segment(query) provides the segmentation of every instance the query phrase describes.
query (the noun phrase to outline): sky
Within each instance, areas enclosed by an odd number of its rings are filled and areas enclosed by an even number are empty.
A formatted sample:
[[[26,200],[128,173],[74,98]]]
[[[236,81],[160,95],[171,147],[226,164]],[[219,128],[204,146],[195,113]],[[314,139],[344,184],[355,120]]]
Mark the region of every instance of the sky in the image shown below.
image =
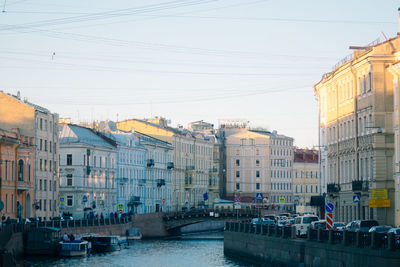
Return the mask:
[[[93,120],[120,120],[161,116],[171,120],[172,126],[185,125],[192,121],[203,120],[218,125],[219,120],[234,119],[246,119],[254,127],[263,127],[294,138],[298,147],[318,146],[318,108],[313,89],[324,73],[332,71],[333,66],[351,52],[349,45],[366,45],[378,38],[382,41],[397,34],[399,1],[353,0],[342,1],[306,0],[192,0],[100,1],[0,0],[0,91],[15,94],[20,91],[21,97],[59,114],[61,118],[71,118],[73,122],[89,122]]]

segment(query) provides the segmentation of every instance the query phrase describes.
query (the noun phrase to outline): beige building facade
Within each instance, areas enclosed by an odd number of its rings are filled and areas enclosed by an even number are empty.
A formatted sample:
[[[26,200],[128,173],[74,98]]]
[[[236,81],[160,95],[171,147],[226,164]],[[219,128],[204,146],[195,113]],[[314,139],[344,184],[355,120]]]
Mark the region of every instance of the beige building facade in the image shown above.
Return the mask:
[[[295,209],[297,213],[303,213],[307,211],[311,212],[318,213],[317,207],[311,206],[311,197],[320,195],[320,180],[319,167],[318,152],[317,150],[303,149],[295,149],[294,153],[293,166],[293,185],[292,185]]]
[[[320,132],[320,144],[324,149],[321,160],[321,170],[327,182],[326,189],[327,201],[335,205],[334,220],[347,222],[357,219],[376,219],[382,224],[395,225],[394,214],[395,208],[393,174],[394,138],[393,122],[394,106],[394,95],[393,76],[388,67],[395,61],[394,53],[400,49],[400,38],[394,38],[381,43],[377,43],[359,48],[346,58],[331,72],[324,75],[321,80],[313,88],[319,104]],[[374,189],[387,189],[390,207],[377,207],[369,205]]]

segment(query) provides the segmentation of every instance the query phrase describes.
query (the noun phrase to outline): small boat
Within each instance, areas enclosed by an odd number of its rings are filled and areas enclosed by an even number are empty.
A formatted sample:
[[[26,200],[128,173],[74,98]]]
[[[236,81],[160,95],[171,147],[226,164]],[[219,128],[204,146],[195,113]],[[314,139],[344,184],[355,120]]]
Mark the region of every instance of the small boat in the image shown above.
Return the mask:
[[[131,228],[127,230],[127,239],[130,240],[138,240],[142,239],[142,235],[139,228]]]
[[[91,242],[92,248],[92,252],[95,253],[100,253],[116,251],[121,249],[121,244],[119,240],[118,236],[102,236],[90,235],[82,238],[84,240]]]
[[[56,254],[58,250],[58,244],[61,238],[60,233],[60,229],[52,227],[40,227],[38,228],[33,228],[27,232],[27,238],[25,250],[25,253],[29,255],[49,255]]]
[[[65,257],[84,257],[90,252],[91,246],[90,242],[89,242],[85,240],[71,240],[69,241],[63,241],[59,242],[60,248],[59,252],[60,256]]]

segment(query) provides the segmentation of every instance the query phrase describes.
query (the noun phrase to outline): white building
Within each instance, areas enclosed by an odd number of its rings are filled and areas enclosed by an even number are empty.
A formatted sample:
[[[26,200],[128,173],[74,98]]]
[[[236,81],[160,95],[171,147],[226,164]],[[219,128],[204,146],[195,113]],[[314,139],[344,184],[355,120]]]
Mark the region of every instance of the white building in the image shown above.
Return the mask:
[[[69,124],[63,126],[59,136],[60,144],[60,175],[61,179],[60,186],[60,213],[69,214],[77,218],[81,218],[93,212],[94,216],[97,213],[106,216],[113,212],[117,212],[116,191],[116,162],[117,146],[116,142],[100,133],[84,127]]]
[[[146,150],[146,174],[139,187],[136,194],[141,201],[141,205],[138,206],[137,213],[167,212],[172,211],[172,184],[171,175],[173,167],[172,156],[173,148],[171,144],[144,134],[136,133],[136,134],[140,139],[140,143]]]
[[[117,174],[116,178],[117,188],[117,201],[118,205],[122,205],[122,209],[124,213],[130,212],[135,214],[138,210],[137,207],[139,203],[138,202],[137,196],[140,196],[140,192],[142,189],[142,184],[146,176],[146,151],[145,147],[141,145],[137,134],[133,133],[127,133],[119,131],[118,133],[106,134],[116,141],[118,150],[117,155]]]

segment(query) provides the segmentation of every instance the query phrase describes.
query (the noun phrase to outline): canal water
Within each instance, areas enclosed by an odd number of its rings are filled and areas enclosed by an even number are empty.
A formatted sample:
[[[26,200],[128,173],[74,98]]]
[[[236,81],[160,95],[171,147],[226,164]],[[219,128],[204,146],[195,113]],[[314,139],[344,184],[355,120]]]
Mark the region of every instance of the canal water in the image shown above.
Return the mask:
[[[224,256],[222,233],[213,233],[215,234],[192,235],[187,235],[178,239],[160,240],[139,240],[135,241],[128,247],[119,251],[105,254],[96,254],[83,258],[60,259],[58,258],[47,259],[43,258],[30,258],[26,259],[25,266],[55,266],[104,267],[119,266],[123,267],[130,266],[149,266],[153,267],[164,266],[194,267],[199,266],[203,267],[208,266],[223,266],[236,267],[251,266],[246,264],[235,261]]]

